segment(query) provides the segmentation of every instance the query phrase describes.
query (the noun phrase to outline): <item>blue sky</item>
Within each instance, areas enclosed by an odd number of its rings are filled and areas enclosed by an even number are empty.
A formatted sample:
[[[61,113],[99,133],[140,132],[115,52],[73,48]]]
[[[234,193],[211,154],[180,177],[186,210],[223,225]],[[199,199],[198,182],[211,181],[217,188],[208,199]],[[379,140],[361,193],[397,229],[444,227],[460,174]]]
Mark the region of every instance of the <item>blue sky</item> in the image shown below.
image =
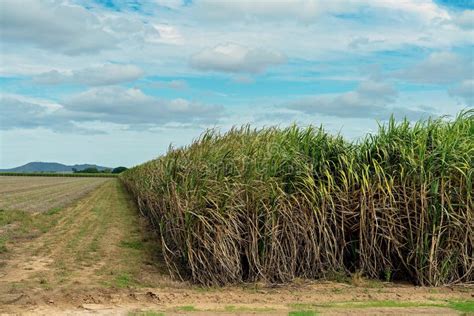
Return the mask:
[[[473,107],[474,75],[474,9],[472,1],[384,0],[371,1],[355,0],[324,1],[320,0],[203,0],[199,1],[163,0],[1,0],[0,8],[0,168],[7,168],[33,161],[56,161],[64,163],[95,163],[108,166],[132,166],[163,154],[169,147],[187,145],[209,127],[224,131],[235,125],[250,124],[256,127],[273,125],[286,126],[295,122],[301,125],[324,125],[328,131],[342,134],[348,139],[355,139],[376,130],[377,121],[385,122],[392,114],[414,120],[431,116],[456,115],[460,110]]]

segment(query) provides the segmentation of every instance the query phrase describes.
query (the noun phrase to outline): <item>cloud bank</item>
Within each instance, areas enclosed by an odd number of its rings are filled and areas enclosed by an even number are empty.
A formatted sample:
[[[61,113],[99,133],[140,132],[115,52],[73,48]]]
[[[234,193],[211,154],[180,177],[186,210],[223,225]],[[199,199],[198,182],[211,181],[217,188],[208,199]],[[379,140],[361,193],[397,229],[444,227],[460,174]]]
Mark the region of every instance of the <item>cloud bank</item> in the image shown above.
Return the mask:
[[[61,72],[56,70],[52,70],[33,77],[33,82],[40,84],[53,85],[70,83],[71,84],[81,84],[93,86],[110,85],[137,80],[145,74],[139,67],[132,65],[106,64],[101,66],[91,67],[79,70],[74,70],[67,72]]]
[[[222,44],[212,48],[208,48],[191,57],[190,64],[195,69],[207,71],[217,71],[233,73],[259,73],[264,71],[269,67],[273,65],[277,65],[285,62],[287,57],[277,52],[265,49],[257,48],[250,48],[234,44]]]
[[[13,0],[4,0],[0,2],[0,10],[1,14],[0,25],[3,39],[12,42],[33,44],[38,47],[49,50],[60,51],[68,55],[77,55],[98,52],[105,49],[111,49],[117,44],[116,40],[110,33],[106,31],[98,18],[89,11],[80,6],[67,3],[60,5],[57,1]]]

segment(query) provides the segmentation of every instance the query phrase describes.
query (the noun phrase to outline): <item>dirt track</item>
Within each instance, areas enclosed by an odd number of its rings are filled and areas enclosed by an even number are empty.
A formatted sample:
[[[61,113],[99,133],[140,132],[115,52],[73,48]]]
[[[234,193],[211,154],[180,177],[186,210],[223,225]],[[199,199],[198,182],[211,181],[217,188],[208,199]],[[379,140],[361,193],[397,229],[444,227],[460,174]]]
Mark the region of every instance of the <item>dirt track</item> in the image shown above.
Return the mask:
[[[110,180],[74,204],[52,215],[51,219],[58,223],[36,238],[16,238],[10,245],[11,251],[0,255],[0,313],[41,314],[45,315],[64,314],[126,314],[153,311],[168,315],[179,314],[204,315],[212,314],[227,315],[245,315],[249,314],[268,315],[286,315],[290,312],[317,311],[326,314],[399,314],[457,315],[473,304],[474,289],[469,287],[441,288],[427,288],[368,281],[361,279],[348,283],[297,281],[289,285],[272,287],[262,284],[237,286],[220,289],[195,287],[186,283],[174,281],[169,278],[149,233],[145,230],[132,203],[117,180]]]

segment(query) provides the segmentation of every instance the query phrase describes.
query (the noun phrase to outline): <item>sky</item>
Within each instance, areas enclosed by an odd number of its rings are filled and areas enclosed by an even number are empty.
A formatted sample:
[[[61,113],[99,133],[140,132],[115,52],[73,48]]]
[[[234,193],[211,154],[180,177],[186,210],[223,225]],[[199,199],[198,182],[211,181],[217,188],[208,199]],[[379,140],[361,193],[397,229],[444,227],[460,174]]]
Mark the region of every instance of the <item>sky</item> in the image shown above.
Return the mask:
[[[136,165],[164,154],[169,148],[187,145],[210,127],[224,132],[233,126],[248,124],[254,127],[300,125],[323,125],[328,132],[341,134],[350,141],[376,131],[378,123],[383,123],[392,115],[413,120],[446,115],[455,116],[459,111],[474,107],[474,1],[382,0],[226,0],[0,0],[0,168],[10,168],[32,161],[54,161],[68,164],[93,163],[110,167]]]

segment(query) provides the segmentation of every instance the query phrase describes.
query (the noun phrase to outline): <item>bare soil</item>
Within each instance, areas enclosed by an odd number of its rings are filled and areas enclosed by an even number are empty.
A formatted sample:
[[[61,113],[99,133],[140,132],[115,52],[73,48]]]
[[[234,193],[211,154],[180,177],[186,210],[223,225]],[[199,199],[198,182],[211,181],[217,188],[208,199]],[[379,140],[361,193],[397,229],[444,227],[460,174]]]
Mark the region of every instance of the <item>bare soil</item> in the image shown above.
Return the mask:
[[[183,282],[172,280],[169,276],[153,240],[154,236],[147,230],[131,200],[117,180],[113,179],[103,182],[100,186],[72,205],[48,217],[54,223],[43,233],[32,237],[27,235],[18,236],[7,244],[9,251],[0,254],[0,314],[49,315],[78,314],[123,315],[208,315],[310,315],[314,312],[330,315],[409,315],[457,315],[468,312],[474,303],[474,288],[466,286],[431,288],[366,280],[361,278],[339,283],[335,282],[298,280],[286,285],[247,284],[222,288],[202,288]]]
[[[46,177],[34,176],[30,177],[26,176],[0,176],[0,209],[9,210],[19,210],[33,212],[41,212],[56,208],[64,207],[83,197],[105,182],[112,180],[108,178],[70,177]]]

